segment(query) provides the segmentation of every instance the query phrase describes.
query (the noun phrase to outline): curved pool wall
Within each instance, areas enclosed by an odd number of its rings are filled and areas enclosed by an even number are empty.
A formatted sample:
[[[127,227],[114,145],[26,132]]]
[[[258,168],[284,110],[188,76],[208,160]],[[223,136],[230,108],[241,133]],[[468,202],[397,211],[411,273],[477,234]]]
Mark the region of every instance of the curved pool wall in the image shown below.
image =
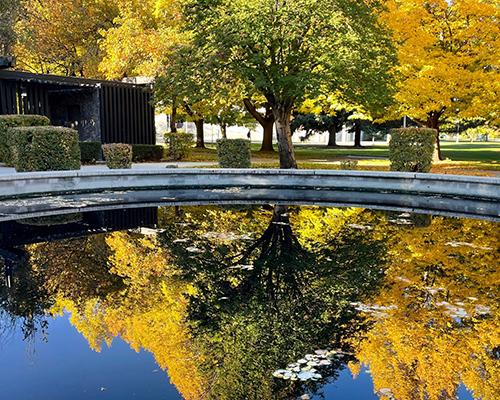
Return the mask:
[[[0,177],[0,221],[39,216],[108,209],[165,205],[198,204],[251,204],[274,203],[296,205],[349,206],[388,210],[500,220],[500,178],[394,172],[319,170],[237,169],[152,169],[148,170],[113,170],[19,173]]]

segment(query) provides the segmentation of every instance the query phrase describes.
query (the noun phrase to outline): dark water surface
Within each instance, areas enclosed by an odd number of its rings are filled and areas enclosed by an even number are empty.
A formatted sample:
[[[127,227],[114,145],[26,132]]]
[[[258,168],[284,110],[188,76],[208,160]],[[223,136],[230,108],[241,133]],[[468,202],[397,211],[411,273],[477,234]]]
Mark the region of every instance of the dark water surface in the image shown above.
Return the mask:
[[[500,399],[499,224],[495,222],[340,208],[267,206],[175,207],[106,211],[3,223],[0,227],[0,399],[190,399],[437,399]]]

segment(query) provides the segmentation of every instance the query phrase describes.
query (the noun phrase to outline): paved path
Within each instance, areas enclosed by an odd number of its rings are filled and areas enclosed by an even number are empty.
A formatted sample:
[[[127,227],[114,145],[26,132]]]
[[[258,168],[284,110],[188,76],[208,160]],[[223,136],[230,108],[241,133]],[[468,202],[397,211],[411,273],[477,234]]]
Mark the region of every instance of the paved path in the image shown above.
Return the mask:
[[[139,170],[164,169],[169,167],[184,168],[214,167],[217,167],[217,162],[159,162],[157,163],[135,163],[131,166],[133,170]],[[108,167],[104,164],[97,164],[95,165],[83,165],[81,168],[82,171],[97,171],[102,170],[109,171]],[[16,173],[15,169],[10,167],[6,167],[5,165],[0,163],[0,175],[10,175]]]

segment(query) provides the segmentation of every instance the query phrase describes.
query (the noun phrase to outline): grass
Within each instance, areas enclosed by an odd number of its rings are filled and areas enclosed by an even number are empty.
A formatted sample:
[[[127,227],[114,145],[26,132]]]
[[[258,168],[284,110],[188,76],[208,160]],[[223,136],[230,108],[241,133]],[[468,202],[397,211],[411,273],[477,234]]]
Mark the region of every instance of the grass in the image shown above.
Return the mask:
[[[434,165],[432,172],[439,173],[445,173],[475,175],[496,175],[495,171],[500,171],[500,142],[455,143],[451,142],[442,142],[442,151],[446,160]],[[367,170],[389,170],[388,146],[380,145],[358,149],[345,147],[332,149],[316,145],[296,145],[295,149],[299,168],[306,169],[339,169],[340,160],[348,158],[358,158],[358,169]],[[259,152],[260,144],[252,143],[252,164],[259,168],[278,168],[278,152]],[[217,162],[217,155],[214,145],[208,145],[207,149],[194,149],[186,161],[202,161]]]

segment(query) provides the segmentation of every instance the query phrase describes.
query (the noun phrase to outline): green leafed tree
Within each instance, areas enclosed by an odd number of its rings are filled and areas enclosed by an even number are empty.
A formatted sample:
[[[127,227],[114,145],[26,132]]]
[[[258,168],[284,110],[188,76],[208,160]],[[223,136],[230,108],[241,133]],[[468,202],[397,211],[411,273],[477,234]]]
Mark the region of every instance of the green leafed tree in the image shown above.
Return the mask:
[[[219,0],[215,1],[189,0],[183,6],[188,29],[192,32],[195,45],[204,49],[206,56],[214,59],[213,67],[220,71],[229,71],[244,82],[250,82],[253,89],[265,97],[273,112],[275,119],[281,168],[297,168],[292,142],[290,122],[293,108],[306,97],[314,97],[322,93],[339,92],[346,101],[361,105],[370,110],[383,108],[388,98],[389,78],[387,71],[393,60],[393,53],[390,42],[385,30],[377,20],[378,3],[374,1],[361,2],[356,0]]]

